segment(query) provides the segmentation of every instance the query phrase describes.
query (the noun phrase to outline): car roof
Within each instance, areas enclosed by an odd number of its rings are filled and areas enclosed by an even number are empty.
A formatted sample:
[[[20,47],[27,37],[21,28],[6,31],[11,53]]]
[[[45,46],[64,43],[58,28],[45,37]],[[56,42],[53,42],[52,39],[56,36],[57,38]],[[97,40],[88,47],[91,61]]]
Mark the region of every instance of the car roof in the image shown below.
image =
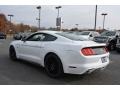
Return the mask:
[[[62,32],[64,31],[54,31],[50,30],[52,31],[48,30],[42,30],[35,32],[37,33],[41,32],[39,33],[46,33],[53,34]]]

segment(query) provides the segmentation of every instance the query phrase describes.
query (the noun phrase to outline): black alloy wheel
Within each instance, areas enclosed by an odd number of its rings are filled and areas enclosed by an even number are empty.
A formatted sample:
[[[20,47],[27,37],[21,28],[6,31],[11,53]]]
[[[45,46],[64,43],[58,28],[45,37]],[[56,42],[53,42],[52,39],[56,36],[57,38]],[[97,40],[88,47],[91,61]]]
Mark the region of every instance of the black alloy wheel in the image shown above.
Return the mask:
[[[50,54],[46,57],[45,62],[45,69],[48,75],[53,78],[58,78],[63,76],[63,67],[61,62],[58,56],[57,56],[53,54]]]
[[[17,59],[15,50],[13,46],[10,46],[9,53],[9,55],[10,59],[16,61],[14,60],[18,60]]]

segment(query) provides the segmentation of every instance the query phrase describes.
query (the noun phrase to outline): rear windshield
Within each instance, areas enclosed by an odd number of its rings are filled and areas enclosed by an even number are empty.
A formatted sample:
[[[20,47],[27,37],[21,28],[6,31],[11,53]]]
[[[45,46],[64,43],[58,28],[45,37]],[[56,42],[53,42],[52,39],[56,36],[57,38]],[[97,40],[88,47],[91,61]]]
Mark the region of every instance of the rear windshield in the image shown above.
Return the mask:
[[[61,33],[55,33],[58,35],[62,36],[71,40],[80,41],[84,41],[88,40],[84,38],[74,34],[70,33],[63,32]]]

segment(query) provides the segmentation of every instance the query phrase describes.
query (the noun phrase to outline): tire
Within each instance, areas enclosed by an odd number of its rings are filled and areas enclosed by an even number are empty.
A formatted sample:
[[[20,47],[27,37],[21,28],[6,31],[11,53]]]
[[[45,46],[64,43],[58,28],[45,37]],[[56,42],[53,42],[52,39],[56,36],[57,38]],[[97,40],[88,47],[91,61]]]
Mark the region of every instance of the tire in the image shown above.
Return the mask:
[[[108,49],[111,51],[116,49],[114,48],[116,48],[114,43],[110,43],[108,47]]]
[[[116,50],[119,54],[120,53],[120,49],[118,48],[116,48]]]
[[[49,76],[53,78],[59,78],[63,76],[63,67],[60,59],[57,55],[53,54],[50,54],[46,56],[45,61],[45,68],[46,72],[48,75]]]
[[[11,60],[16,61],[17,60],[16,53],[16,52],[13,46],[10,46],[9,51],[9,56]]]

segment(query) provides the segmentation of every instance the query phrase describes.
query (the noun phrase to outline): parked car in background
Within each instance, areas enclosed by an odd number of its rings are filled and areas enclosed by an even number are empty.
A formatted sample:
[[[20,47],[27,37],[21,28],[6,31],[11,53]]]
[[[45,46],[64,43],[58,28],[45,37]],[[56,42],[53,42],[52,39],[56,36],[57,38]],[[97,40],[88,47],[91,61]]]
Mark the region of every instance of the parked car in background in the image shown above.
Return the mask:
[[[0,39],[6,39],[7,36],[5,36],[7,35],[1,32],[0,33]]]
[[[117,39],[116,47],[116,51],[120,53],[120,35]]]
[[[22,36],[22,33],[16,33],[13,35],[13,39],[16,40],[21,40]]]
[[[20,39],[25,38],[31,34],[31,32],[26,32],[22,33],[24,32],[20,32],[13,35],[13,37],[14,40],[22,40]]]
[[[107,46],[109,50],[114,50],[116,48],[117,38],[120,34],[120,32],[118,31],[105,31],[102,33],[100,34],[102,35],[94,37],[94,41],[100,43],[106,43]]]
[[[81,32],[76,32],[75,34],[88,40],[94,40],[92,39],[96,36],[99,36],[100,34],[98,32],[94,31],[83,31]]]
[[[57,77],[61,77],[64,73],[75,74],[79,74],[90,73],[94,71],[95,70],[103,70],[109,63],[109,53],[106,48],[106,45],[104,44],[100,44],[93,41],[85,41],[84,38],[79,38],[77,35],[73,34],[69,34],[65,32],[55,31],[40,31],[31,35],[26,38],[24,38],[21,40],[19,40],[11,42],[9,49],[9,55],[12,60],[16,60],[20,59],[27,60],[27,61],[37,63],[44,67],[48,75],[55,78]]]

